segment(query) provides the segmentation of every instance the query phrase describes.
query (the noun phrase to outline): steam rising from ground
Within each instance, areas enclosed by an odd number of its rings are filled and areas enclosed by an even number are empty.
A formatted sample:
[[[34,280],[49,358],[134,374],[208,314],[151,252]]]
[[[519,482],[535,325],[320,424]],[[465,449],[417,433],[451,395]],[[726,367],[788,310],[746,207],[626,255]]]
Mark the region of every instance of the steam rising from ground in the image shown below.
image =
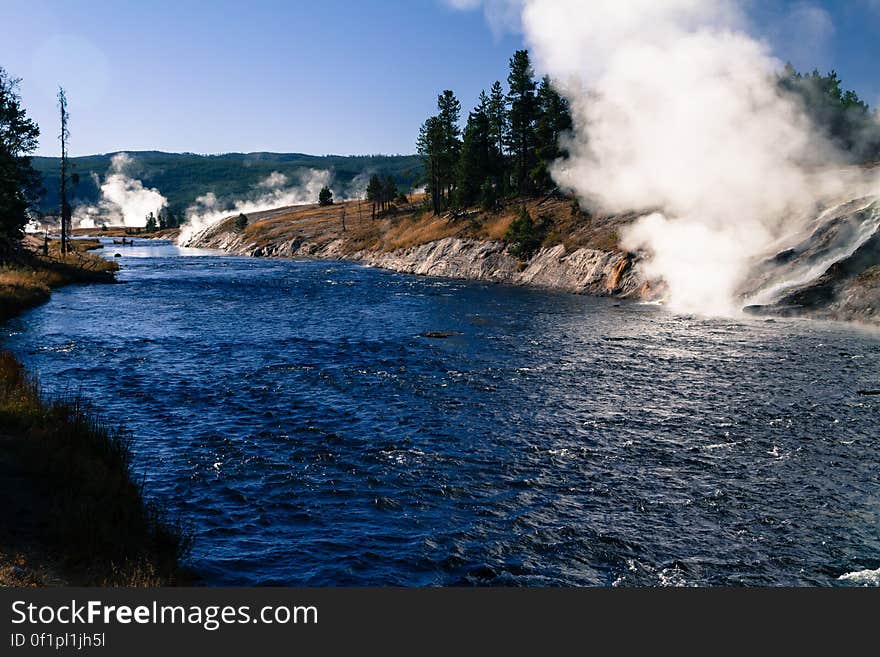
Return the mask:
[[[133,159],[126,153],[119,153],[112,158],[110,171],[101,187],[102,199],[106,202],[119,208],[122,214],[123,221],[126,227],[145,227],[149,213],[156,214],[167,205],[167,199],[155,188],[145,188],[140,180],[132,178],[128,174],[134,163]]]
[[[291,181],[289,176],[279,172],[273,172],[265,179],[259,182],[252,197],[231,202],[223,202],[211,191],[197,198],[195,203],[187,211],[187,224],[182,227],[178,243],[184,245],[190,243],[194,237],[219,221],[241,213],[247,214],[274,209],[286,206],[303,205],[316,202],[321,188],[330,184],[332,180],[332,173],[326,170],[304,169],[297,172],[296,181]]]
[[[871,191],[871,180],[841,176],[842,156],[814,130],[796,103],[778,92],[773,74],[782,67],[765,44],[746,33],[747,20],[734,0],[524,0],[511,2],[521,8],[522,27],[540,69],[549,72],[571,102],[576,128],[568,146],[572,158],[557,164],[552,174],[560,186],[575,191],[586,205],[608,213],[642,208],[646,215],[620,236],[623,248],[647,251],[646,273],[668,284],[668,304],[678,311],[717,314],[735,313],[741,305],[735,298],[752,263],[776,246],[806,229],[818,206]]]
[[[93,174],[94,183],[100,187],[101,199],[98,205],[78,205],[75,210],[73,219],[76,225],[83,228],[95,228],[98,223],[112,223],[120,217],[125,227],[140,228],[146,226],[147,216],[151,213],[157,215],[161,209],[167,206],[167,199],[155,188],[146,188],[140,180],[131,176],[135,165],[134,159],[126,153],[119,153],[113,156],[110,167],[103,183]]]

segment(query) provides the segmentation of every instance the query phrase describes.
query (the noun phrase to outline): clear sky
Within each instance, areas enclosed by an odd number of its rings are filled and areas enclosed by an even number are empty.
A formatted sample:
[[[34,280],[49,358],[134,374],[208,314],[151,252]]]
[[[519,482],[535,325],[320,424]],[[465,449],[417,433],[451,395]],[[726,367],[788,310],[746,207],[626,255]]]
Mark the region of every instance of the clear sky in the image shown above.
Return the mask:
[[[420,123],[432,112],[438,91],[452,87],[467,108],[494,79],[505,79],[508,56],[522,44],[519,34],[494,34],[479,11],[454,11],[445,0],[323,0],[316,2],[258,0],[168,1],[4,0],[0,9],[0,65],[22,80],[22,100],[43,131],[40,154],[57,154],[56,90],[60,82],[68,89],[71,117],[71,151],[76,155],[122,150],[158,150],[209,153],[258,150],[315,153],[411,153]],[[801,68],[837,69],[847,84],[873,105],[880,105],[880,0],[816,1],[750,0],[754,29],[774,44],[777,55]]]

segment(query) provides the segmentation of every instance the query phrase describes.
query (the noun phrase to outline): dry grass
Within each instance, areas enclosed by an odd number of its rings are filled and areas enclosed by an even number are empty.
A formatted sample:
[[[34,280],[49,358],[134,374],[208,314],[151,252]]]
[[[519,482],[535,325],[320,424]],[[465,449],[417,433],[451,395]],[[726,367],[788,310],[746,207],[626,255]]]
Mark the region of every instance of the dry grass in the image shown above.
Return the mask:
[[[41,246],[33,242],[30,249],[24,249],[0,265],[0,321],[48,300],[51,289],[72,283],[87,282],[112,282],[119,265],[88,252],[101,246],[97,241],[76,240],[72,242],[73,251],[63,256],[60,252],[60,245],[51,240],[48,255],[42,255]]]
[[[524,205],[546,236],[541,246],[548,247],[562,243],[570,252],[579,248],[619,250],[620,227],[633,220],[637,215],[593,217],[577,209],[571,198],[559,196],[509,199],[498,212],[490,212],[473,209],[454,215],[450,213],[436,215],[425,207],[425,196],[415,196],[410,203],[394,212],[371,220],[369,203],[353,201],[325,207],[314,205],[285,208],[249,215],[249,224],[241,233],[242,240],[252,247],[264,248],[298,240],[321,246],[340,239],[343,252],[350,255],[366,250],[391,251],[410,248],[449,237],[504,241],[511,223]],[[218,232],[233,231],[233,222],[232,217],[216,228]],[[342,217],[345,213],[346,232],[342,232]]]
[[[29,513],[43,516],[35,531],[32,518],[16,517],[5,519],[19,550],[23,546],[36,552],[54,555],[68,582],[82,584],[142,586],[172,583],[178,578],[178,562],[189,546],[189,539],[177,524],[167,522],[160,510],[144,501],[142,487],[132,476],[128,433],[103,422],[76,401],[46,400],[36,381],[10,353],[0,353],[0,422],[4,435],[4,470],[7,476],[0,480],[0,488],[6,496],[14,485],[16,495],[27,498]]]
[[[98,236],[106,238],[118,238],[125,237],[129,238],[156,239],[175,239],[181,230],[178,228],[169,228],[149,233],[137,233],[133,234],[124,226],[110,226],[105,229],[97,228],[74,228],[71,233],[77,237],[85,237]]]
[[[482,227],[483,229],[481,235],[490,240],[502,241],[509,230],[510,225],[516,216],[516,212],[509,212],[504,214],[490,215],[486,217]]]
[[[384,219],[379,227],[379,238],[375,241],[374,248],[384,251],[394,251],[400,249],[404,249],[446,238],[453,237],[465,236],[469,233],[468,226],[463,223],[429,213],[419,217],[415,217],[411,214],[404,217],[391,219]]]

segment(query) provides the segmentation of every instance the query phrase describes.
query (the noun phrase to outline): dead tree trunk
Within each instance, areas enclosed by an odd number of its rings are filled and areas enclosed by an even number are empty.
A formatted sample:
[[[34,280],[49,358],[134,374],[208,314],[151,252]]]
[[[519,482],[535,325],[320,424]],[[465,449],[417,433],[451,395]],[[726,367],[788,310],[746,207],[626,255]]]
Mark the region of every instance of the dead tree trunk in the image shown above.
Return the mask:
[[[61,144],[60,197],[61,231],[61,254],[67,254],[69,247],[69,236],[71,209],[67,199],[68,170],[67,143],[69,137],[67,103],[65,91],[61,86],[58,93],[59,106],[60,108],[61,130],[60,136]]]

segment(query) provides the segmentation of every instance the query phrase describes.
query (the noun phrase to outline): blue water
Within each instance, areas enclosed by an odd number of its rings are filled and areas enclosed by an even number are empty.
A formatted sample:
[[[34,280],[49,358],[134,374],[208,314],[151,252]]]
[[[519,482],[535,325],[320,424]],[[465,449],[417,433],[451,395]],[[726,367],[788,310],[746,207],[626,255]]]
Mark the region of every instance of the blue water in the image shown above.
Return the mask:
[[[0,327],[0,341],[37,369],[48,392],[80,395],[133,432],[136,470],[144,474],[149,493],[192,526],[195,542],[190,564],[208,584],[363,585],[608,585],[833,584],[845,573],[880,567],[880,398],[859,395],[857,390],[880,388],[880,333],[846,326],[799,321],[715,320],[674,316],[657,307],[543,291],[407,276],[345,263],[249,259],[178,250],[170,246],[124,247],[120,285],[72,286],[55,292],[50,302]],[[452,334],[444,338],[422,336],[435,330]]]

